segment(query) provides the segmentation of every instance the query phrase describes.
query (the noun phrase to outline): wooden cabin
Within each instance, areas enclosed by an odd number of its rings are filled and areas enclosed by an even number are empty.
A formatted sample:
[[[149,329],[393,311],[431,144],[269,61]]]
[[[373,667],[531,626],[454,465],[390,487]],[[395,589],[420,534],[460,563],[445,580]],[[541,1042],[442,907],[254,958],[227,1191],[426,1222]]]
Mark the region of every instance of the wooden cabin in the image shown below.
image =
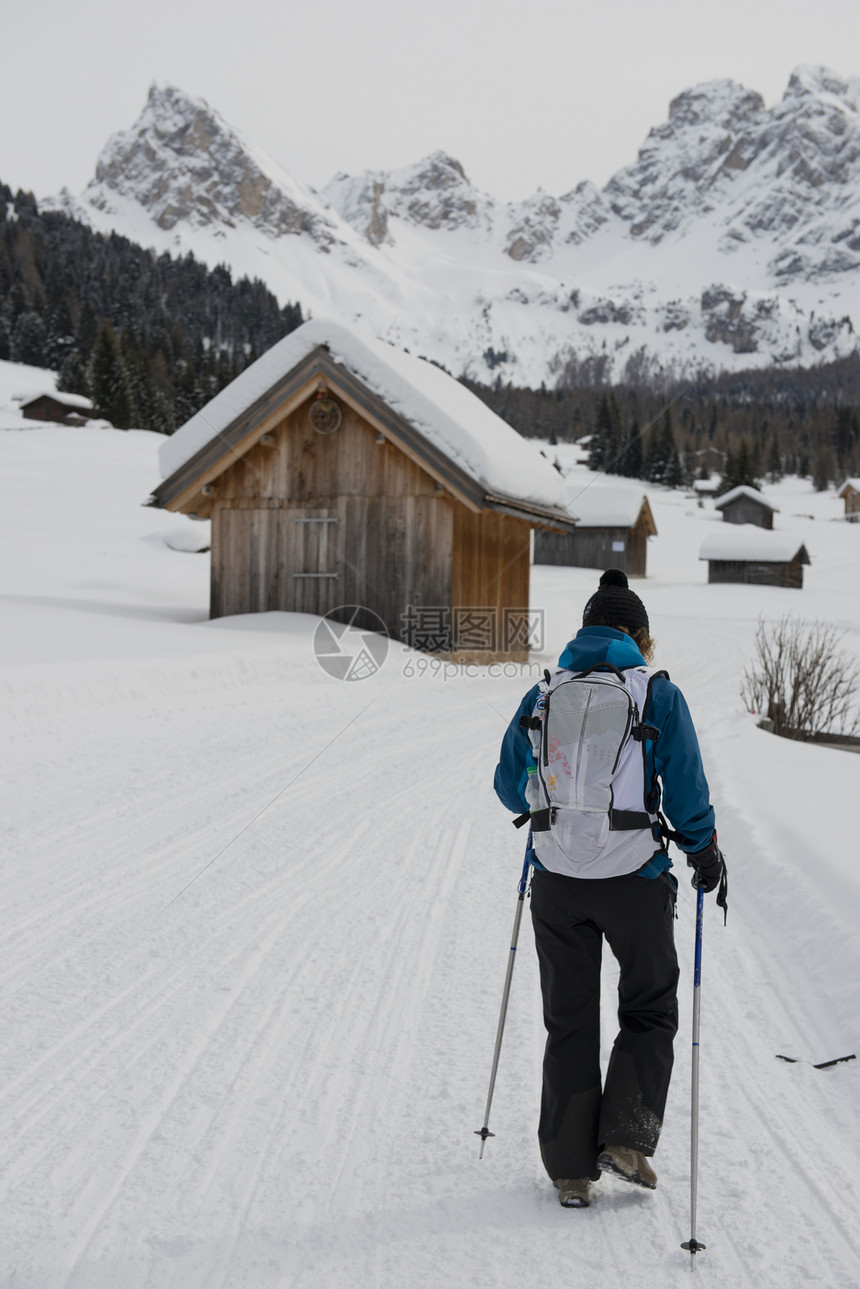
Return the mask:
[[[647,538],[658,534],[647,496],[637,490],[593,484],[583,488],[578,486],[569,493],[568,509],[575,518],[576,526],[572,532],[562,533],[539,529],[535,534],[534,563],[605,569],[615,567],[634,577],[646,577]]]
[[[706,479],[699,478],[693,481],[692,490],[698,499],[715,497],[721,481],[721,476],[717,474],[712,474]]]
[[[325,320],[312,320],[280,341],[164,443],[160,457],[164,480],[155,490],[150,504],[212,520],[211,617],[278,610],[325,615],[461,661],[527,660],[529,641],[529,553],[531,528],[543,525],[570,530],[563,480],[538,451],[447,373],[356,330]]]
[[[851,522],[860,522],[860,478],[846,479],[838,494],[845,501],[845,517]]]
[[[714,503],[714,509],[721,511],[725,522],[741,525],[750,524],[768,530],[773,530],[773,515],[778,512],[778,508],[774,507],[760,491],[745,485],[740,485],[720,496]]]
[[[706,538],[700,550],[699,558],[708,561],[708,583],[738,583],[776,586],[800,589],[803,584],[803,565],[810,565],[810,558],[804,545],[791,535],[764,531],[753,524],[727,528],[720,526]]]
[[[68,425],[83,425],[92,416],[93,406],[91,400],[82,396],[63,393],[43,392],[21,400],[21,413],[25,418],[41,421],[48,421]]]

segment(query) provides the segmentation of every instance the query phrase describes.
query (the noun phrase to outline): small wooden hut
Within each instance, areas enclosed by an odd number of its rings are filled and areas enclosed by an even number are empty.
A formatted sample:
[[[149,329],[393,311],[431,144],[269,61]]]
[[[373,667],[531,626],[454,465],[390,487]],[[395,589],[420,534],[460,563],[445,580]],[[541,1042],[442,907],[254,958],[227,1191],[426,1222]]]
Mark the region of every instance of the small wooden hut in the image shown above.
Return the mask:
[[[717,474],[712,474],[706,479],[699,478],[693,481],[692,489],[698,498],[709,498],[715,496],[721,480],[721,476]]]
[[[845,482],[837,495],[845,501],[845,517],[851,522],[860,522],[860,478],[849,478]]]
[[[578,487],[571,490],[568,509],[575,516],[576,526],[572,532],[562,533],[540,530],[535,533],[534,563],[596,568],[617,567],[630,576],[646,577],[647,538],[658,534],[647,496],[637,490],[593,484],[584,488]]]
[[[708,561],[708,582],[739,583],[777,586],[801,589],[803,584],[803,566],[811,564],[805,545],[789,534],[762,531],[759,527],[750,524],[728,528],[720,526],[706,538],[700,550],[699,558]]]
[[[210,616],[284,610],[330,616],[362,629],[379,630],[416,647],[465,661],[524,660],[528,657],[530,529],[540,524],[570,530],[563,480],[538,451],[446,372],[349,327],[319,318],[303,325],[270,349],[165,442],[160,454],[164,480],[155,490],[150,504],[212,520]]]
[[[740,525],[751,524],[767,530],[773,530],[773,515],[778,512],[778,508],[774,507],[760,491],[745,485],[740,485],[720,496],[714,503],[714,508],[722,512],[723,521]]]
[[[25,418],[41,421],[48,421],[68,425],[83,425],[93,414],[93,405],[91,400],[82,396],[63,393],[41,392],[28,396],[21,400],[21,413]]]

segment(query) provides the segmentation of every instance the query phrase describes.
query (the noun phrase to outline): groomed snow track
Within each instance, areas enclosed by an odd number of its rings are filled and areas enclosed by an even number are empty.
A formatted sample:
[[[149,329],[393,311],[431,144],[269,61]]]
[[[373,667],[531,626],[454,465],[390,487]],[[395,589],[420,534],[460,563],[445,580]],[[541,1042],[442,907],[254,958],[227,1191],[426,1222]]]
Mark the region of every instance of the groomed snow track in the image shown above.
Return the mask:
[[[522,845],[488,790],[498,740],[528,678],[403,677],[399,650],[372,680],[348,686],[325,678],[310,653],[310,627],[295,629],[286,649],[172,663],[163,687],[134,665],[82,687],[18,686],[9,752],[10,802],[2,973],[4,1053],[0,1114],[4,1283],[15,1289],[356,1289],[561,1283],[664,1285],[687,1271],[687,1131],[692,893],[683,885],[678,934],[685,971],[678,1057],[654,1196],[604,1179],[588,1212],[561,1211],[541,1170],[534,1138],[542,1041],[535,962],[525,926],[485,1160],[477,1161],[478,1139]],[[833,1147],[851,1140],[853,1069],[824,1072],[774,1061],[776,1034],[823,1054],[834,1016],[817,978],[784,944],[785,922],[768,914],[771,880],[803,900],[821,935],[840,935],[833,913],[762,848],[741,803],[720,808],[722,836],[731,864],[731,916],[726,930],[712,906],[706,918],[699,1235],[709,1247],[698,1266],[712,1285],[857,1285],[851,1158]],[[713,716],[738,663],[727,626],[720,670],[699,677],[702,702]],[[701,635],[690,622],[664,623],[664,636],[684,638],[674,661],[696,686]],[[718,727],[704,741],[718,802],[730,733]]]

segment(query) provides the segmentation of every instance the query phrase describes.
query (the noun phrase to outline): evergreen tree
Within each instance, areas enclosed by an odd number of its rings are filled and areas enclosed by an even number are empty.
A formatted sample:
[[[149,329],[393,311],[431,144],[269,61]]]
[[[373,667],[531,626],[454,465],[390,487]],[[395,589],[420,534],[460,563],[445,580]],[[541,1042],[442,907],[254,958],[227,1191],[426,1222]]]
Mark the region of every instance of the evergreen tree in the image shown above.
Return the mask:
[[[684,481],[684,475],[680,455],[678,450],[669,409],[667,408],[664,414],[661,426],[661,431],[663,442],[663,450],[665,459],[664,484],[671,488],[680,487]]]
[[[601,471],[605,468],[609,458],[608,453],[611,445],[612,435],[612,416],[608,398],[604,392],[599,402],[595,418],[591,441],[589,445],[588,465],[591,470]]]
[[[832,447],[823,443],[816,451],[813,459],[812,470],[812,481],[816,491],[825,491],[831,482],[835,479],[837,470],[835,456]]]
[[[723,476],[718,487],[716,496],[722,495],[741,485],[753,488],[759,489],[760,484],[753,469],[750,450],[746,440],[743,439],[737,454],[727,453]]]
[[[761,441],[755,437],[749,450],[749,468],[754,476],[759,476],[761,473]]]
[[[670,412],[667,408],[663,414],[659,427],[651,429],[645,458],[644,473],[647,480],[654,483],[672,487],[678,486],[682,481],[681,467],[672,427]]]
[[[667,444],[668,451],[666,472],[664,482],[670,488],[680,487],[684,482],[684,473],[678,450],[672,437],[671,443]]]
[[[56,383],[58,390],[89,397],[89,385],[84,364],[77,350],[72,350],[63,363]]]
[[[137,409],[134,402],[133,392],[114,329],[109,321],[105,320],[100,327],[92,353],[87,375],[96,414],[108,420],[117,428],[130,428],[137,420]]]
[[[643,456],[642,439],[639,428],[638,422],[635,418],[631,423],[626,445],[620,459],[618,473],[626,477],[638,479],[643,478]]]
[[[645,436],[642,478],[649,482],[658,482],[662,475],[662,469],[660,461],[660,438],[658,430],[652,425]]]
[[[783,476],[783,466],[778,437],[775,432],[771,438],[768,456],[767,473],[770,483],[777,483]]]
[[[832,435],[835,457],[838,468],[843,473],[847,473],[846,464],[860,435],[860,425],[856,411],[847,407],[842,407],[837,410],[835,426]]]
[[[735,456],[730,450],[726,456],[724,467],[724,472],[719,485],[716,491],[717,496],[729,491],[736,486],[737,474],[737,464]]]
[[[754,464],[753,457],[746,439],[743,439],[736,460],[736,482],[734,486],[747,486],[758,490],[760,485]]]
[[[39,313],[31,310],[22,313],[18,316],[11,334],[9,348],[9,355],[12,361],[42,367],[46,366],[45,343],[46,334],[43,321]]]

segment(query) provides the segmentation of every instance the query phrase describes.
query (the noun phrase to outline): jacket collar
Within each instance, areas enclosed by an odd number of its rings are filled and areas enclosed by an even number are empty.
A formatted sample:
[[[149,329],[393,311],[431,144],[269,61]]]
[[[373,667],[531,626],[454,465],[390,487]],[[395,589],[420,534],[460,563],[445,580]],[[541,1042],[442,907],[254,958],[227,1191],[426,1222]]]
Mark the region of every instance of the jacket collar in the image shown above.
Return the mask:
[[[621,669],[647,665],[642,655],[632,638],[622,631],[602,626],[593,626],[580,629],[561,653],[558,666],[573,670],[580,670],[602,663],[608,663]]]

